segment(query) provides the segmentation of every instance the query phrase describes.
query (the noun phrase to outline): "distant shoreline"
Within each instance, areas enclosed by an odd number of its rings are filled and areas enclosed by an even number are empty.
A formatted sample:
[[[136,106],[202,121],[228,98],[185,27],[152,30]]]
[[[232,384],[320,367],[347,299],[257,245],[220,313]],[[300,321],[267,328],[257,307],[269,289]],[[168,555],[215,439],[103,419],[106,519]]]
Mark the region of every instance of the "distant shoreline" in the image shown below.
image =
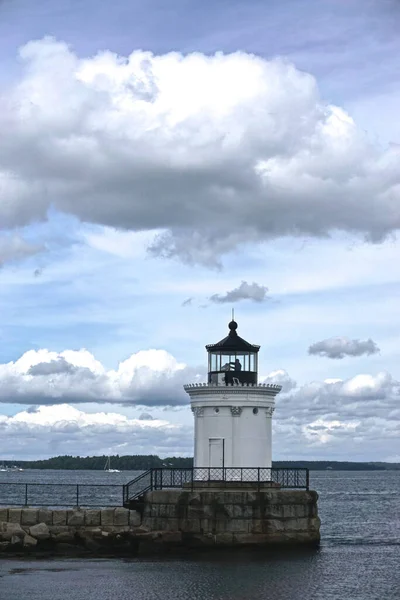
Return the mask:
[[[63,470],[90,470],[99,471],[103,470],[109,457],[112,468],[121,471],[128,471],[145,470],[156,467],[173,468],[191,468],[193,464],[193,457],[175,457],[161,458],[155,455],[132,455],[122,456],[116,455],[114,456],[98,456],[86,457],[60,456],[42,460],[19,461],[15,460],[0,460],[0,466],[42,470],[46,469]],[[400,463],[374,462],[332,461],[273,461],[273,468],[307,468],[313,471],[324,471],[328,470],[337,471],[387,471],[400,470]]]

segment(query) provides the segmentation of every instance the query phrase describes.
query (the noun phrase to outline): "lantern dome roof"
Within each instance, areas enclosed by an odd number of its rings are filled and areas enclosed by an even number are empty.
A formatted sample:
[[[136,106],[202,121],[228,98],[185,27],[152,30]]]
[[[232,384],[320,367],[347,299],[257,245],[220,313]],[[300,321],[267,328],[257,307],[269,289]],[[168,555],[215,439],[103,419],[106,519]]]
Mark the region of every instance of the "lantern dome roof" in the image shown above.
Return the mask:
[[[210,344],[206,346],[206,350],[209,352],[225,351],[236,352],[247,352],[258,353],[260,346],[251,344],[239,336],[237,332],[238,325],[236,321],[232,320],[228,325],[229,329],[229,334],[224,338],[218,342],[214,344]]]

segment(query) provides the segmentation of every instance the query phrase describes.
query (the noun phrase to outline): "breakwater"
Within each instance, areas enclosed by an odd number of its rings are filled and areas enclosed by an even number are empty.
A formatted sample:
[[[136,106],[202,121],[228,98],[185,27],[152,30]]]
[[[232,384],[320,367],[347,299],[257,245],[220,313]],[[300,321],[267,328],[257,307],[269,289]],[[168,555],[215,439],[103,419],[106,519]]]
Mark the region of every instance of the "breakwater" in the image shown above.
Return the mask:
[[[185,549],[236,548],[246,546],[265,548],[278,545],[318,545],[320,537],[320,523],[317,507],[318,494],[313,491],[283,490],[271,490],[265,491],[233,490],[217,491],[157,490],[148,492],[133,510],[121,507],[96,509],[0,508],[0,552],[15,555],[27,553],[43,553],[77,555],[139,555],[178,551]]]

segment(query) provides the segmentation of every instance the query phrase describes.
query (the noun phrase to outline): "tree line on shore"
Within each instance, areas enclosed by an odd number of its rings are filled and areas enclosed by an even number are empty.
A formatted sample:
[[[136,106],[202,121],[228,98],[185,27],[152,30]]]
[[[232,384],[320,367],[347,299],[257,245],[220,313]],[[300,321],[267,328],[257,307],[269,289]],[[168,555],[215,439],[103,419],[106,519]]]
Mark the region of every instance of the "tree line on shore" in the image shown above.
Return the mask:
[[[41,460],[19,461],[4,461],[5,467],[14,465],[21,468],[40,469],[95,470],[104,470],[108,457],[104,455],[84,457],[64,455]],[[145,470],[156,467],[173,468],[189,468],[193,466],[193,457],[173,457],[161,458],[156,455],[127,455],[123,456],[115,455],[110,457],[111,468],[123,471]],[[400,470],[400,463],[368,462],[321,461],[273,461],[273,468],[308,468],[312,470]]]

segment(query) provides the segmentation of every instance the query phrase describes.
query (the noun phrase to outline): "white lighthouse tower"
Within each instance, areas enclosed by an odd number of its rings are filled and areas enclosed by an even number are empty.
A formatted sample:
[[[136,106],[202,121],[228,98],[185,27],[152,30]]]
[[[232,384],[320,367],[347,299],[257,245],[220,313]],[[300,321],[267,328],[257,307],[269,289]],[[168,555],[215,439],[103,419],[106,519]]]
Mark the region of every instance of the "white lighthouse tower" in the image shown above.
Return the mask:
[[[281,389],[280,385],[266,384],[258,384],[258,354],[260,346],[250,344],[237,334],[237,324],[233,319],[229,324],[229,335],[215,344],[207,345],[208,359],[208,382],[201,384],[190,384],[183,387],[189,395],[195,422],[194,457],[194,466],[198,468],[206,467],[213,468],[271,468],[272,452],[272,417],[275,405],[275,397]]]

